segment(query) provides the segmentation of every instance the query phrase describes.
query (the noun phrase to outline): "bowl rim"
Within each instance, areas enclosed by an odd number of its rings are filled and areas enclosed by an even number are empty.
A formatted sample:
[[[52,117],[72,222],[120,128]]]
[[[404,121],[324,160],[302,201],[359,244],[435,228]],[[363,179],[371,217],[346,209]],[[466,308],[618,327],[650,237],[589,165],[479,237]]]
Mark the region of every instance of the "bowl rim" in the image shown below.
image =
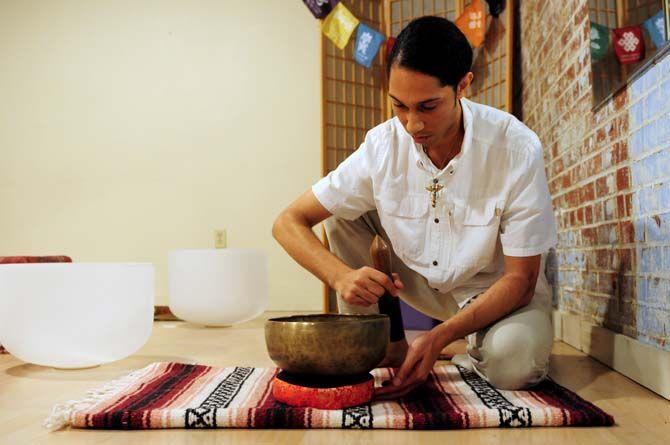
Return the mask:
[[[313,325],[325,323],[349,324],[350,323],[371,323],[385,319],[389,319],[388,315],[382,314],[327,314],[315,314],[295,315],[269,318],[266,322],[270,324],[299,325]],[[300,318],[323,317],[323,320],[314,320],[312,321],[300,320]]]
[[[50,263],[14,263],[0,264],[0,271],[12,268],[50,268],[59,267],[63,268],[84,267],[142,267],[146,268],[149,267],[153,268],[155,264],[147,262],[52,262]]]
[[[264,249],[256,248],[234,247],[227,247],[225,248],[190,248],[174,249],[169,251],[169,255],[180,253],[218,253],[233,252],[256,253],[265,253]]]

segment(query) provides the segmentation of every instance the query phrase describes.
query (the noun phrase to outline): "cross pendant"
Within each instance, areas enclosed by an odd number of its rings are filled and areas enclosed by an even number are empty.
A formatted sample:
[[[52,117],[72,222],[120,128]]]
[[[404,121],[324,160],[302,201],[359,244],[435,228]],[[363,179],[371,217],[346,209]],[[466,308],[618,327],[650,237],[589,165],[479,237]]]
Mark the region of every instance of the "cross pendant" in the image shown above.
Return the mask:
[[[424,188],[431,193],[431,204],[434,209],[436,207],[437,195],[444,187],[444,186],[436,182]]]

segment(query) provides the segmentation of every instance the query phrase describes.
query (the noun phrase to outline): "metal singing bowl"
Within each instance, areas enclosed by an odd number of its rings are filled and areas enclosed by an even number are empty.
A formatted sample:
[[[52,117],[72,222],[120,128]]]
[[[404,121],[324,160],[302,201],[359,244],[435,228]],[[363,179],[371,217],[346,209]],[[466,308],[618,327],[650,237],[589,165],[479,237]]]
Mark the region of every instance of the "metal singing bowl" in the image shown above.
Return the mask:
[[[317,314],[315,315],[301,315],[269,319],[265,324],[265,334],[266,344],[270,357],[278,367],[290,372],[302,374],[339,376],[354,375],[368,372],[381,362],[385,355],[389,339],[390,323],[387,315],[355,315]]]

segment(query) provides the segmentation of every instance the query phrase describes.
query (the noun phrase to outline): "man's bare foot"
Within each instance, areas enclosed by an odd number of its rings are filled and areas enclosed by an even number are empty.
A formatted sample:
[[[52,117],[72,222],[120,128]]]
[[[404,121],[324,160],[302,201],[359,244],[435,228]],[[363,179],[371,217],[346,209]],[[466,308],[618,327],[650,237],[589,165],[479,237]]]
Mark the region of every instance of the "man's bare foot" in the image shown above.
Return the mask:
[[[378,367],[390,367],[397,368],[401,366],[406,356],[409,347],[406,339],[394,342],[388,344],[385,358],[376,366]]]
[[[462,354],[466,353],[467,342],[464,338],[451,343],[444,348],[441,352],[438,359],[441,360],[449,360],[455,355]]]

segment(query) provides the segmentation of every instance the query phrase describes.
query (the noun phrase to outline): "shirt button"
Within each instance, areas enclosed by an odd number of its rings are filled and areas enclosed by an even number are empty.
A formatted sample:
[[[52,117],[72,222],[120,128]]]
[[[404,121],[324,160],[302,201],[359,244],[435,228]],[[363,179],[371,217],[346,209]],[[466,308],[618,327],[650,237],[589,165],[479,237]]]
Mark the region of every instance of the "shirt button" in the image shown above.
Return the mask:
[[[455,174],[454,173],[454,170],[450,170],[449,173],[451,175]]]
[[[433,178],[433,183],[437,184],[438,183],[438,179],[436,177],[434,180]]]
[[[435,223],[439,223],[439,219],[437,218],[435,218],[434,221]]]
[[[433,261],[432,265],[433,264],[435,266],[439,265],[438,264],[438,262],[437,261]]]

